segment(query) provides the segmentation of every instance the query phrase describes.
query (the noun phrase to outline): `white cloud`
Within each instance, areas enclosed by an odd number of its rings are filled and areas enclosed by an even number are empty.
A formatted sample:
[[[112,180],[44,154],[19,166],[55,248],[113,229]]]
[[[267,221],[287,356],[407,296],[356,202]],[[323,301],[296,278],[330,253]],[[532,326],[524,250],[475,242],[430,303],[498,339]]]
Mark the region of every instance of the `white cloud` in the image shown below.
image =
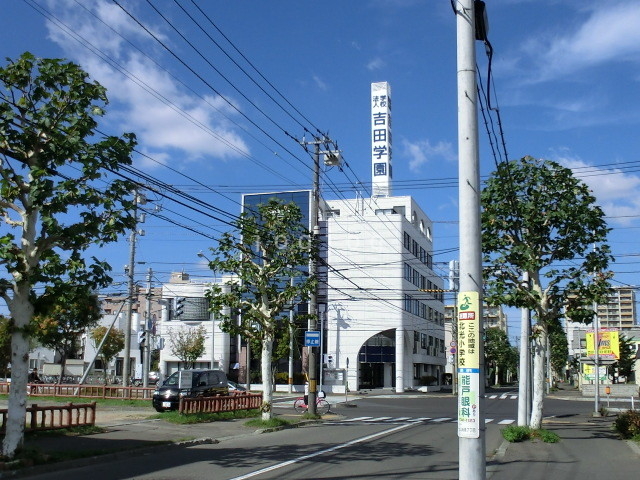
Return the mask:
[[[133,48],[112,29],[139,45],[144,45],[144,50],[150,52],[158,48],[154,41],[117,6],[101,1],[90,4],[94,17],[74,2],[51,2],[51,8],[55,8],[57,16],[74,32],[92,44],[120,68],[113,66],[84,48],[78,48],[78,43],[64,33],[55,25],[47,23],[50,38],[62,47],[69,58],[78,63],[95,79],[107,88],[107,95],[111,101],[106,119],[119,121],[118,133],[123,130],[132,131],[137,134],[139,142],[149,152],[159,152],[165,149],[174,149],[183,153],[178,158],[193,160],[208,156],[224,159],[236,157],[248,153],[248,147],[228,119],[237,114],[232,107],[219,96],[211,95],[199,96],[190,91],[152,60]],[[164,38],[161,32],[155,30],[154,35]]]
[[[376,70],[378,70],[386,66],[386,62],[381,58],[380,57],[376,57],[368,63],[366,68],[371,71]]]
[[[328,90],[328,86],[318,75],[314,74],[313,74],[312,78],[317,87],[321,90],[324,91]]]
[[[411,142],[406,139],[402,139],[401,143],[404,155],[409,156],[409,166],[411,171],[415,172],[419,171],[424,164],[431,162],[436,159],[443,159],[447,161],[456,161],[456,155],[450,142],[439,142],[434,145],[428,140],[420,140],[415,142]]]
[[[581,25],[569,32],[561,32],[544,36],[538,34],[526,42],[523,49],[525,56],[530,58],[536,66],[528,72],[537,71],[537,81],[546,81],[567,76],[594,66],[600,66],[611,62],[640,61],[640,3],[635,0],[619,0],[606,2],[595,2],[589,11],[589,15]],[[518,63],[515,59],[508,63],[514,68]]]
[[[575,176],[579,178],[589,186],[596,198],[597,204],[601,206],[612,223],[625,225],[630,223],[634,217],[640,216],[640,199],[637,194],[640,187],[640,176],[625,173],[622,168],[602,168],[590,165],[582,160],[570,155],[562,154],[555,160],[573,171]]]

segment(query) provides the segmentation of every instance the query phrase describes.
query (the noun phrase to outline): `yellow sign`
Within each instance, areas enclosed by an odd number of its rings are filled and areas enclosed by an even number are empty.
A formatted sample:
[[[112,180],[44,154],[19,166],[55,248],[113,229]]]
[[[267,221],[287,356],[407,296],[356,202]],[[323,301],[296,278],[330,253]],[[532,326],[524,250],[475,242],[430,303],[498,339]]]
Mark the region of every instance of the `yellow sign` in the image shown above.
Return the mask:
[[[479,296],[478,292],[460,292],[458,299],[458,364],[459,368],[471,368],[475,369],[479,368],[480,362],[480,313]]]
[[[598,338],[598,353],[599,357],[609,359],[619,359],[620,354],[619,345],[619,330],[599,329]],[[586,344],[587,356],[591,357],[595,356],[595,331],[588,331],[586,334]]]

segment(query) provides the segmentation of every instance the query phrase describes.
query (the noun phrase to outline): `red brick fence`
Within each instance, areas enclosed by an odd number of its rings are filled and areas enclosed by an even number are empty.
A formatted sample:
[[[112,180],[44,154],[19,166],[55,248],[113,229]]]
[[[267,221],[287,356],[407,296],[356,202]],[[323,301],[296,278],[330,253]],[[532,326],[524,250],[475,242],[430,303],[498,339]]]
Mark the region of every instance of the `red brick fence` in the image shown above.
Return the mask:
[[[51,406],[40,406],[33,404],[26,409],[27,415],[25,426],[25,431],[61,429],[82,426],[91,426],[95,425],[96,411],[96,401],[88,404],[77,404],[69,403],[65,405]],[[6,426],[8,413],[8,409],[0,409],[0,416],[2,422],[0,426],[0,433],[4,433]]]
[[[259,393],[254,394],[250,393],[244,393],[235,395],[191,398],[181,398],[178,411],[182,414],[203,413],[217,413],[230,411],[258,409],[262,406],[263,394]]]

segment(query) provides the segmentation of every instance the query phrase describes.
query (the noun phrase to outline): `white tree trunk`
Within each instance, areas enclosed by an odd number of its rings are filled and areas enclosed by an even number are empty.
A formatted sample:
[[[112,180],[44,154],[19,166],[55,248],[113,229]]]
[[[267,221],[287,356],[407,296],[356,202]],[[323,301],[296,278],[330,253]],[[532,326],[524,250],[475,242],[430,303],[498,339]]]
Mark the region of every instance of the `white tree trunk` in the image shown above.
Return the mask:
[[[270,420],[272,416],[273,388],[273,378],[271,366],[271,362],[273,345],[273,340],[269,338],[262,340],[261,365],[263,390],[262,420]]]
[[[495,380],[494,385],[498,385],[499,383],[499,366],[496,362],[495,375]]]
[[[13,458],[17,449],[23,444],[26,413],[29,348],[29,342],[22,329],[29,324],[33,315],[33,307],[29,301],[29,284],[19,284],[14,293],[14,297],[8,305],[17,330],[12,334],[11,369],[11,383],[8,404],[8,415],[2,451],[3,455],[9,458]]]
[[[539,430],[542,426],[543,406],[545,386],[544,384],[545,372],[545,364],[547,335],[546,328],[536,326],[533,341],[534,356],[533,365],[533,381],[532,404],[532,408],[530,424],[530,428]]]

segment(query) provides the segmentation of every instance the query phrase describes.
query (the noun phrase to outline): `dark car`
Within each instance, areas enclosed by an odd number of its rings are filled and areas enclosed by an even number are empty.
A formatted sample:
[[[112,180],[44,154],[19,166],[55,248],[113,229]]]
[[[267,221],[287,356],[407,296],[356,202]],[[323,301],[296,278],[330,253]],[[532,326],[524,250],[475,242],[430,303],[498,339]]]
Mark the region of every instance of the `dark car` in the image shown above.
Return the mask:
[[[180,398],[185,397],[189,398],[228,395],[228,381],[224,372],[219,370],[183,370],[174,373],[165,380],[154,392],[152,400],[153,407],[160,412],[167,410],[174,410],[178,408]]]
[[[230,380],[228,382],[228,387],[230,392],[246,392],[246,388],[244,386],[240,385],[237,383]]]

